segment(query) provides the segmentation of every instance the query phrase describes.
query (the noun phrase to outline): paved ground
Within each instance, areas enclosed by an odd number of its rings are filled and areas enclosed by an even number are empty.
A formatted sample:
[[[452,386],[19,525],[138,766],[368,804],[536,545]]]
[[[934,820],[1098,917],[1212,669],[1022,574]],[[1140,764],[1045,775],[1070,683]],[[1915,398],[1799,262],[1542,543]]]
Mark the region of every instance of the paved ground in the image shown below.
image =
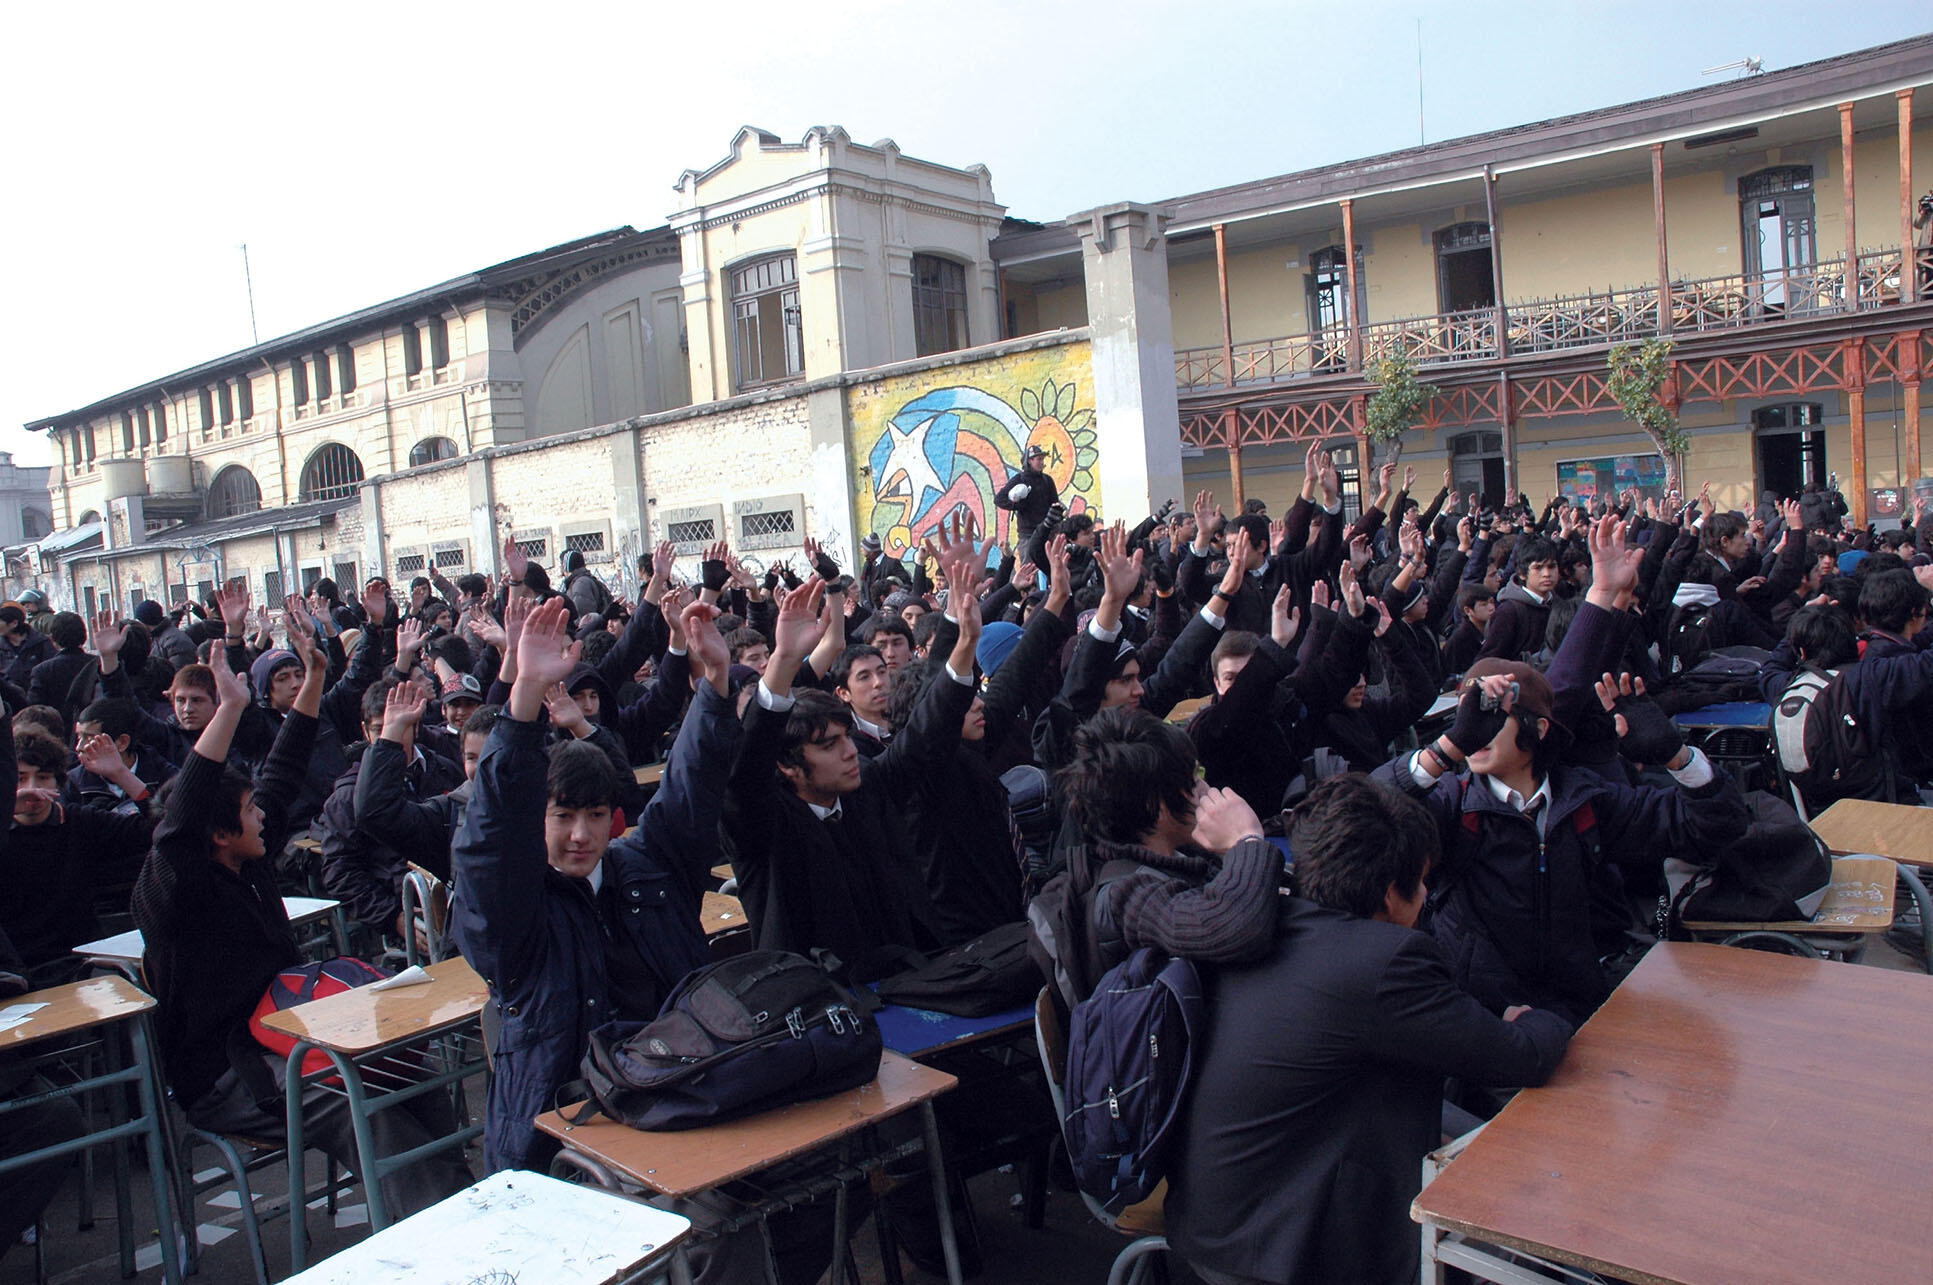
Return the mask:
[[[1110,1260],[1126,1240],[1093,1222],[1076,1195],[1050,1189],[1043,1228],[1031,1231],[1012,1204],[1019,1189],[1016,1175],[994,1171],[969,1184],[986,1261],[981,1280],[992,1285],[1072,1285],[1105,1280]],[[95,1223],[91,1231],[77,1232],[78,1180],[70,1178],[48,1212],[47,1278],[54,1285],[79,1285],[119,1280],[116,1215],[112,1171],[103,1152],[95,1177]],[[203,1258],[197,1281],[210,1285],[244,1285],[254,1279],[231,1193],[222,1205],[199,1210]],[[313,1262],[366,1236],[366,1213],[353,1193],[333,1217],[317,1206],[309,1216]],[[160,1280],[158,1249],[144,1165],[136,1164],[131,1179],[140,1282]],[[34,1280],[34,1247],[16,1244],[0,1260],[0,1285],[23,1285]],[[288,1275],[288,1224],[280,1219],[266,1224],[263,1232],[272,1279]],[[876,1242],[869,1228],[855,1238],[855,1252],[863,1285],[879,1285],[882,1280]],[[1916,971],[1917,963],[1882,940],[1873,943],[1861,965]],[[910,1285],[936,1280],[908,1264],[904,1274]],[[319,1188],[323,1180],[320,1157],[311,1157],[310,1182]],[[263,1174],[266,1190],[275,1191],[280,1184],[275,1170]],[[469,1101],[482,1103],[481,1084],[472,1086]]]

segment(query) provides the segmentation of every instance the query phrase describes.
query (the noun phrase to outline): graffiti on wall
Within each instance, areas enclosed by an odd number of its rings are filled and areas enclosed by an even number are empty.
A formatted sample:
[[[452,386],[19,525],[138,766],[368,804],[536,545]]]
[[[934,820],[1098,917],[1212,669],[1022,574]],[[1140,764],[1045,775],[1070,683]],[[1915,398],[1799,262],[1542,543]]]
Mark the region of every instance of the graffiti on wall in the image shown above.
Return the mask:
[[[854,388],[850,399],[852,466],[859,535],[878,534],[886,552],[896,557],[932,533],[955,512],[968,512],[995,540],[1009,539],[1012,514],[995,508],[994,495],[1020,467],[1024,451],[1036,442],[1047,452],[1046,468],[1070,514],[1100,508],[1090,346],[1083,341],[881,380]]]

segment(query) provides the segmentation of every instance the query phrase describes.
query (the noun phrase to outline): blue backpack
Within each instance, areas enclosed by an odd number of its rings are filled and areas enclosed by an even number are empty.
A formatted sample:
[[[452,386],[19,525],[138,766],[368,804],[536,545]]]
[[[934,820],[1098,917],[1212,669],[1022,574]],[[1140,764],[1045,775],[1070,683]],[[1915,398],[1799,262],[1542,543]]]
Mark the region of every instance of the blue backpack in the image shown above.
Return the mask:
[[[1145,946],[1102,976],[1093,993],[1074,1008],[1070,1024],[1065,1090],[1063,1132],[1074,1174],[1082,1190],[1112,1215],[1148,1198],[1165,1175],[1193,1071],[1192,1047],[1206,1029],[1200,977],[1193,962]]]

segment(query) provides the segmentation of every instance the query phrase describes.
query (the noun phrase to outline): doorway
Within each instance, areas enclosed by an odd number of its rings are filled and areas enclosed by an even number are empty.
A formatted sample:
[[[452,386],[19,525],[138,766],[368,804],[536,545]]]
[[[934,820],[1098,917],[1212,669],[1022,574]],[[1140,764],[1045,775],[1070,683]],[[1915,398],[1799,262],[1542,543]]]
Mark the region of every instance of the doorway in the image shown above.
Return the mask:
[[[1496,302],[1492,269],[1491,231],[1486,223],[1466,222],[1442,229],[1434,234],[1438,280],[1440,312],[1446,314],[1493,307]]]
[[[1457,435],[1450,440],[1453,490],[1465,496],[1475,492],[1481,495],[1483,507],[1494,511],[1506,504],[1504,464],[1501,433],[1473,431]]]
[[[1807,301],[1807,287],[1817,261],[1816,230],[1812,169],[1806,166],[1784,166],[1760,171],[1740,179],[1743,267],[1747,277],[1759,283],[1758,297],[1764,309],[1781,311]]]
[[[1760,492],[1771,491],[1783,498],[1796,497],[1811,483],[1823,487],[1828,477],[1825,436],[1822,426],[1822,405],[1817,403],[1796,403],[1762,407],[1753,413],[1757,454],[1757,469]]]

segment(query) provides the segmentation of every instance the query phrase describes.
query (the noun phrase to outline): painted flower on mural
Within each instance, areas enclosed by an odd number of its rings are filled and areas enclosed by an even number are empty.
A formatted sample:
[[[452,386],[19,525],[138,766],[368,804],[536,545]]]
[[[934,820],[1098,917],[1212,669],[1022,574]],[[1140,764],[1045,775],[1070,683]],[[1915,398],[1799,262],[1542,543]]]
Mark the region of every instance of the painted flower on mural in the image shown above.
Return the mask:
[[[1098,458],[1093,408],[1077,407],[1077,385],[1071,381],[1061,385],[1049,376],[1039,390],[1022,389],[1019,408],[1023,419],[1032,424],[1026,446],[1039,446],[1047,453],[1045,470],[1064,495],[1074,490],[1087,491],[1093,487],[1093,467]]]

